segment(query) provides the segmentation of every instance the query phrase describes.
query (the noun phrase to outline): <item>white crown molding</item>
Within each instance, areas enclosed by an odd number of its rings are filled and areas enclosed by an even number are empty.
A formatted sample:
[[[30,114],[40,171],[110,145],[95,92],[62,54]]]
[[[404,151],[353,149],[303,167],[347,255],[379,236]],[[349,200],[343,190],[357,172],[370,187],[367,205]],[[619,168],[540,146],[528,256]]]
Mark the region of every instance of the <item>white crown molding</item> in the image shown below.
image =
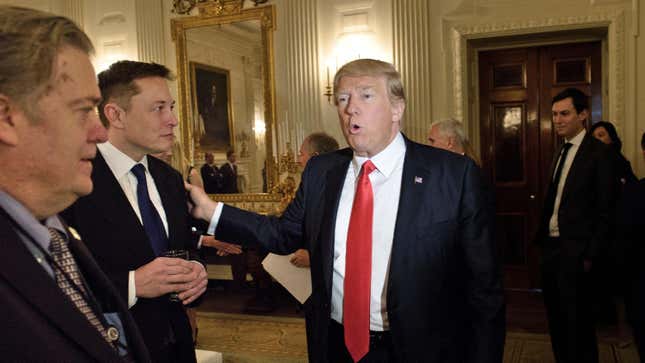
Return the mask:
[[[543,33],[566,30],[597,28],[607,28],[608,58],[608,95],[609,117],[615,124],[620,125],[624,124],[625,104],[625,34],[624,13],[623,9],[609,9],[605,11],[596,11],[588,15],[556,18],[550,17],[539,19],[525,19],[509,21],[478,23],[456,23],[449,26],[450,31],[446,40],[452,44],[452,70],[454,105],[453,114],[455,118],[463,120],[468,125],[470,98],[477,96],[468,94],[469,85],[468,46],[468,40],[506,36]]]

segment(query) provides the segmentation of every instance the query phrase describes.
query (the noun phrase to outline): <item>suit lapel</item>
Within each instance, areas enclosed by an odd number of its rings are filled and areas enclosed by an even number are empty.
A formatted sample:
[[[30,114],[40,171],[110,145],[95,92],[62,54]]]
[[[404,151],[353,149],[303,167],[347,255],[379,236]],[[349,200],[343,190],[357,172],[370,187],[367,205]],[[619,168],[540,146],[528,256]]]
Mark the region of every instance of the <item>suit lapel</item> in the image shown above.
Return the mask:
[[[331,297],[331,293],[334,247],[336,216],[344,182],[352,156],[351,150],[347,155],[343,154],[343,160],[338,163],[327,171],[323,204],[323,213],[321,223],[320,241],[321,245],[321,252],[323,264],[323,274],[326,284],[326,290]]]
[[[130,203],[113,173],[98,150],[93,165],[92,179],[94,184],[93,192],[86,198],[92,198],[94,206],[100,206],[96,213],[102,215],[109,223],[113,225],[112,228],[117,228],[128,234],[138,234],[136,240],[147,240],[147,236],[144,229]],[[130,244],[122,245],[121,248],[129,249],[132,254],[139,255],[143,252],[142,258],[149,259],[149,256],[154,256],[154,252],[148,243],[145,247],[141,244],[134,245]]]
[[[40,266],[11,226],[5,217],[0,217],[0,248],[3,252],[0,256],[0,275],[8,285],[13,286],[17,294],[22,296],[31,306],[40,313],[72,341],[76,342],[81,350],[85,350],[98,361],[114,355],[114,351],[103,339],[97,331],[78,310],[64,293],[60,289],[53,278]]]
[[[101,297],[98,302],[104,312],[118,312],[125,331],[129,352],[134,354],[139,358],[147,356],[147,352],[143,346],[143,339],[140,334],[137,327],[124,302],[119,297],[118,292],[100,268],[85,245],[78,239],[76,234],[69,232],[67,225],[70,241],[69,246],[86,280],[92,289],[94,294]]]
[[[428,185],[440,185],[438,181],[433,181],[430,179],[437,176],[431,173],[431,162],[427,165],[422,162],[422,158],[414,157],[418,146],[411,142],[406,137],[406,151],[404,160],[398,209],[394,232],[391,256],[391,263],[389,277],[389,281],[397,280],[402,281],[397,276],[397,263],[405,263],[403,257],[409,255],[410,248],[410,244],[416,240],[417,222],[421,207],[423,203],[432,203],[432,201],[427,195]]]
[[[587,155],[589,152],[589,144],[591,141],[589,132],[587,133],[583,139],[575,155],[566,178],[564,186],[562,191],[561,202],[561,206],[564,201],[567,195],[569,195],[568,191],[579,181],[578,175],[583,167],[584,161],[589,159]]]

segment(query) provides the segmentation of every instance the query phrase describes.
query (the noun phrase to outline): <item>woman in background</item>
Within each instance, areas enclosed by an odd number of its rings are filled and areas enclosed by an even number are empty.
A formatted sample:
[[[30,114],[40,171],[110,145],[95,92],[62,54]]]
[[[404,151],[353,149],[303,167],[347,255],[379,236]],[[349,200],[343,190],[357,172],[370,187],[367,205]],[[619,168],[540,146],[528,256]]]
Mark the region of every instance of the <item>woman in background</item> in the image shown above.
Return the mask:
[[[622,147],[622,142],[619,137],[613,124],[606,121],[599,121],[590,127],[590,132],[595,138],[608,145],[615,151],[614,160],[614,168],[619,187],[621,192],[625,184],[637,181],[637,179],[632,170],[630,163],[623,155],[621,151]]]

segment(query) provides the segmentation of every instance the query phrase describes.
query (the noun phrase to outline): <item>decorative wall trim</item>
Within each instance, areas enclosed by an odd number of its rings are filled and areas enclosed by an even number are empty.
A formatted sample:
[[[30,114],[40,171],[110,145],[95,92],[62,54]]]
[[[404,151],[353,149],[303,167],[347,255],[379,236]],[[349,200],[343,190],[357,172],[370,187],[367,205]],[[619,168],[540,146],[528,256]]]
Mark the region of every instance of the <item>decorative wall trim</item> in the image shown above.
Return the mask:
[[[84,29],[84,0],[67,0],[63,2],[62,16],[63,15],[71,19],[82,29]]]
[[[393,0],[393,32],[394,64],[401,74],[406,93],[406,109],[402,125],[406,136],[417,142],[424,142],[426,138],[428,125],[432,116],[431,107],[432,91],[430,32],[430,3],[425,0]]]
[[[609,118],[620,128],[624,123],[625,107],[625,38],[624,11],[620,9],[593,13],[589,15],[558,18],[530,19],[501,22],[487,22],[483,24],[453,24],[450,29],[453,56],[452,60],[453,72],[454,117],[463,120],[465,125],[470,125],[471,107],[479,107],[472,102],[478,99],[478,95],[469,94],[470,82],[469,58],[469,40],[517,35],[543,33],[566,30],[580,29],[603,28],[607,29],[608,58],[608,98],[607,102]]]
[[[138,55],[139,61],[150,62],[154,62],[160,64],[165,64],[165,46],[164,33],[166,30],[163,24],[163,9],[161,0],[135,0],[136,12],[137,41]]]
[[[317,16],[317,2],[311,1],[292,0],[286,2],[284,8],[286,13],[285,18],[286,51],[287,87],[286,94],[290,95],[290,99],[285,106],[285,113],[277,115],[278,134],[283,136],[278,138],[280,140],[279,151],[284,151],[283,147],[288,141],[296,151],[302,142],[305,135],[312,131],[321,131],[321,107],[322,87],[320,81],[320,73]],[[312,128],[305,131],[304,126]]]

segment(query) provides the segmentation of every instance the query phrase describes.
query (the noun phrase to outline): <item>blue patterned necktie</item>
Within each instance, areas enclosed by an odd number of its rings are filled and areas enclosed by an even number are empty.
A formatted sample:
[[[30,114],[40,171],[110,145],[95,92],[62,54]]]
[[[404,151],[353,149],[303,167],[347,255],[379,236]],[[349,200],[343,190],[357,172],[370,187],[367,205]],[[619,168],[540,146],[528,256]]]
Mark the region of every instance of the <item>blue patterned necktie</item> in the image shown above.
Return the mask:
[[[168,248],[168,241],[162,221],[156,209],[152,203],[149,196],[146,179],[144,165],[137,163],[131,170],[137,179],[137,199],[142,220],[145,231],[150,241],[153,250],[156,256],[163,254]]]

